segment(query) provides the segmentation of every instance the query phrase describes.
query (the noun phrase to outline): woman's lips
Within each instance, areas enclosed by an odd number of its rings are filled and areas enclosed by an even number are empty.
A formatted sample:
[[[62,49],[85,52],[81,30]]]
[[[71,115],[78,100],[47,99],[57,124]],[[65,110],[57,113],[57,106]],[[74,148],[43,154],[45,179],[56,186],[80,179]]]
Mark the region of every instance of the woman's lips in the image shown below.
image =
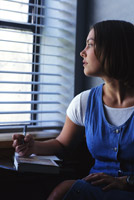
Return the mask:
[[[83,61],[83,66],[87,65],[88,63],[85,61]]]

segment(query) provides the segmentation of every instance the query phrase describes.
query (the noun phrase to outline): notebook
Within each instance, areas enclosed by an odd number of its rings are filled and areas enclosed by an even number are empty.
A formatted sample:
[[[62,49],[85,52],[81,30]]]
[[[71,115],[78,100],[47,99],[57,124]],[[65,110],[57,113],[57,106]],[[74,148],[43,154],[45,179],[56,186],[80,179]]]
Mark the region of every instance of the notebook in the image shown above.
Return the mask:
[[[57,160],[59,163],[60,159],[56,156],[40,156],[33,154],[31,156],[27,157],[23,157],[18,155],[18,153],[15,153],[14,158],[14,166],[17,171],[24,172],[36,172],[43,173],[58,174],[60,171],[60,167],[57,163]]]

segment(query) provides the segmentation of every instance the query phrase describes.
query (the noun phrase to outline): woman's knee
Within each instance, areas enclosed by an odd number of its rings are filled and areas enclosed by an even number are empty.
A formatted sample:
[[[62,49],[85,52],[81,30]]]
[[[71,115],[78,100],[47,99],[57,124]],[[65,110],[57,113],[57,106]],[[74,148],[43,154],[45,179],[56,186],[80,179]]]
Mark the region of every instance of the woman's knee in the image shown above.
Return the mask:
[[[59,200],[63,199],[63,198],[68,190],[69,190],[75,181],[76,180],[67,180],[60,183],[60,184],[56,186],[49,196],[47,200]]]

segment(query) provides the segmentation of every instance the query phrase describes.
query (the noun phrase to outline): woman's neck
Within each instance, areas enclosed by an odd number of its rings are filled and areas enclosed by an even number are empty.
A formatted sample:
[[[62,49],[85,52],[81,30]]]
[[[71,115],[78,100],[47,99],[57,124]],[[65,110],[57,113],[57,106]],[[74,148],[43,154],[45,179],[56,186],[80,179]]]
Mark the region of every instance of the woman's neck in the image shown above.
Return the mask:
[[[122,108],[134,106],[134,89],[132,88],[128,88],[124,86],[125,85],[116,80],[108,80],[110,81],[106,81],[103,87],[103,100],[104,104],[105,104],[111,107]]]

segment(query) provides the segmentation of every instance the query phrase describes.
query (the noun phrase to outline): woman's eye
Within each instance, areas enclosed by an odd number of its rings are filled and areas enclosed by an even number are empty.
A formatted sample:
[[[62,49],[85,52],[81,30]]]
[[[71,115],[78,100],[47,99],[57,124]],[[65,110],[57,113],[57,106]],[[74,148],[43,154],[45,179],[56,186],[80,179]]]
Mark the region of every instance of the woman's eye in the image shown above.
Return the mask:
[[[90,49],[93,45],[94,44],[88,44],[88,46]]]

